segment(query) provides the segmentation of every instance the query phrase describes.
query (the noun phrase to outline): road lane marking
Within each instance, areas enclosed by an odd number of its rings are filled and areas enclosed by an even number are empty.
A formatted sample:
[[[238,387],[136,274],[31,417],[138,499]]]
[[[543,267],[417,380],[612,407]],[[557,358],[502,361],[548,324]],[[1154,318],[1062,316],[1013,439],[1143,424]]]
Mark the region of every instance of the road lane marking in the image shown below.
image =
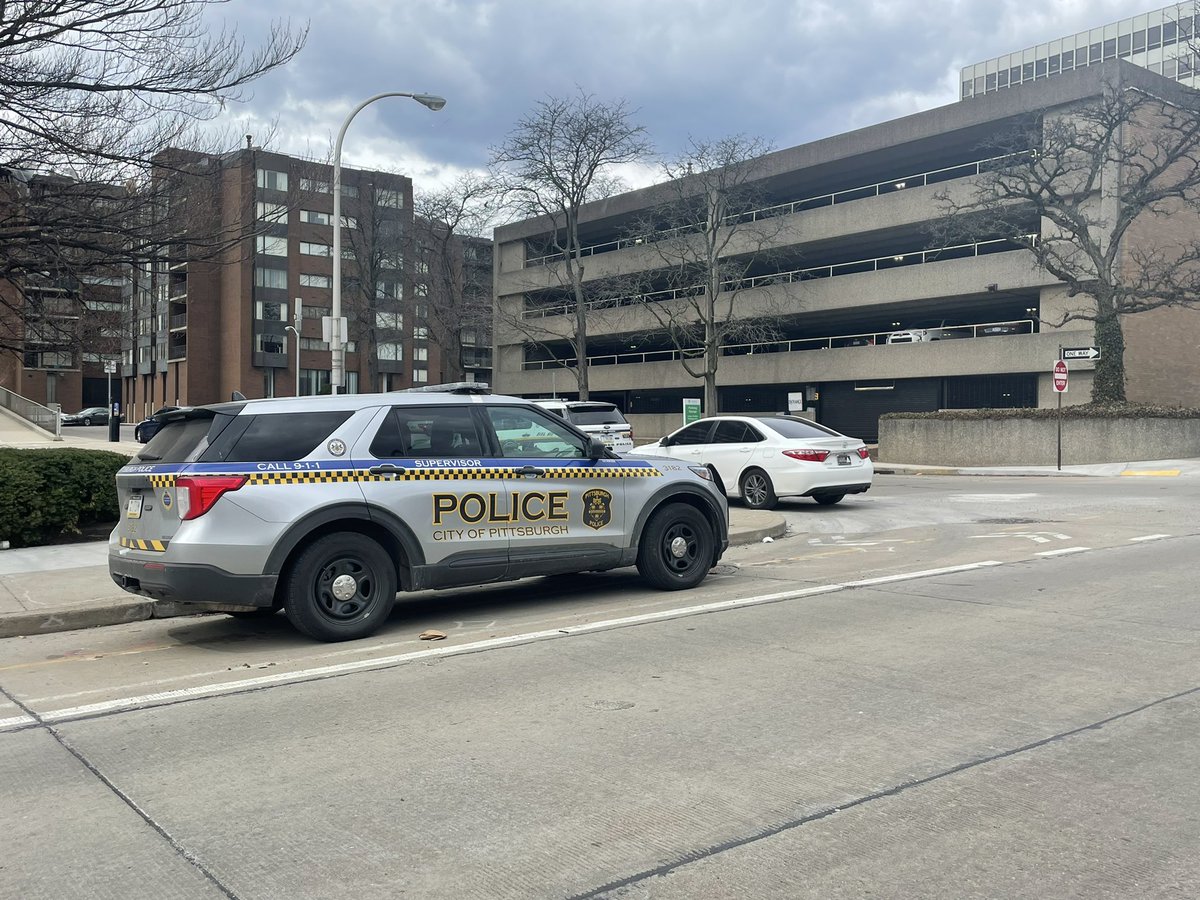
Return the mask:
[[[1040,552],[1034,555],[1045,557],[1051,557],[1090,551],[1092,548],[1080,546]]]
[[[1014,502],[1020,500],[1028,500],[1040,496],[1036,493],[978,493],[974,494],[956,494],[950,495],[946,499],[952,502]]]
[[[1052,539],[1063,540],[1069,540],[1070,536],[1065,534],[1050,532],[1004,532],[984,535],[968,535],[968,539],[996,538],[1016,537],[1021,538],[1025,538],[1035,543],[1049,543]]]
[[[982,562],[903,573],[671,609],[631,616],[477,641],[459,645],[445,645],[383,657],[339,663],[252,678],[126,697],[40,713],[41,721],[50,724],[124,711],[165,705],[188,700],[245,692],[288,683],[301,683],[363,671],[381,670],[420,660],[469,654],[571,636],[585,635],[622,628],[839,592],[844,590],[965,572],[1002,565],[1001,561],[987,560]]]
[[[1128,539],[1131,542],[1143,542],[1164,539],[1172,537],[1172,535],[1166,534],[1152,534]]]
[[[1160,477],[1172,477],[1181,475],[1181,470],[1176,469],[1170,470],[1126,470],[1121,472],[1121,476],[1137,476]]]
[[[31,725],[36,724],[36,719],[27,715],[21,715],[19,716],[0,719],[0,732],[14,728],[25,727]]]

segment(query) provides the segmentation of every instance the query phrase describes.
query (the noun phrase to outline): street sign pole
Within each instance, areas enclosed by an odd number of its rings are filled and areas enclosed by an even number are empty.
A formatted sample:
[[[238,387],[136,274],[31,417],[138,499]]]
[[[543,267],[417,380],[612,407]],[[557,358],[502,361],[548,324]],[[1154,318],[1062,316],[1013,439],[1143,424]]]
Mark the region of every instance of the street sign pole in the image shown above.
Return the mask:
[[[1068,390],[1068,363],[1064,360],[1063,347],[1059,345],[1058,359],[1054,363],[1052,371],[1052,385],[1057,397],[1056,431],[1057,435],[1057,469],[1061,472],[1062,462],[1062,394]]]

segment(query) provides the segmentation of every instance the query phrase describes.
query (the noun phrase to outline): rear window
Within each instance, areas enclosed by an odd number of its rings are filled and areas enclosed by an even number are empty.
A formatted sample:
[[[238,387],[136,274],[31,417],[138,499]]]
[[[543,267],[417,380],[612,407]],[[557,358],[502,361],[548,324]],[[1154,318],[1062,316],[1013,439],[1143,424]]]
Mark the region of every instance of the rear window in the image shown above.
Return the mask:
[[[350,417],[351,411],[325,411],[327,412],[282,413],[237,417],[236,423],[206,457],[205,461],[248,462],[297,460],[309,455],[327,438]]]
[[[842,437],[839,433],[813,422],[794,418],[783,418],[759,419],[760,424],[788,438],[817,438]]]
[[[229,422],[230,416],[203,416],[165,423],[135,457],[140,461],[174,463],[185,462],[202,452],[208,444],[210,430],[217,433]]]
[[[609,406],[598,406],[594,407],[568,407],[568,420],[575,425],[582,425],[626,424],[626,420],[617,408]]]

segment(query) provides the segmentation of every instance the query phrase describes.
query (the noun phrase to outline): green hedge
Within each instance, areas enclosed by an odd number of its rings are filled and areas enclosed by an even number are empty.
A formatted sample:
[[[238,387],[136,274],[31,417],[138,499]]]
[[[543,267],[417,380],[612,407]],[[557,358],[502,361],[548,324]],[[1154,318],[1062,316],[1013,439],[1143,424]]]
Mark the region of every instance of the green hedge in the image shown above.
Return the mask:
[[[129,461],[126,456],[109,451],[68,448],[37,450],[0,448],[0,541],[8,541],[12,548],[49,543],[64,536],[79,534],[81,527],[97,523],[116,522],[119,517],[115,473]]]
[[[1161,418],[1184,419],[1200,418],[1200,409],[1175,407],[1162,407],[1137,404],[1088,404],[1062,406],[1061,414],[1064,419],[1130,419]],[[1060,413],[1056,407],[1043,408],[952,409],[929,412],[894,412],[881,415],[881,420],[910,419],[958,420],[1005,419],[1056,419]]]

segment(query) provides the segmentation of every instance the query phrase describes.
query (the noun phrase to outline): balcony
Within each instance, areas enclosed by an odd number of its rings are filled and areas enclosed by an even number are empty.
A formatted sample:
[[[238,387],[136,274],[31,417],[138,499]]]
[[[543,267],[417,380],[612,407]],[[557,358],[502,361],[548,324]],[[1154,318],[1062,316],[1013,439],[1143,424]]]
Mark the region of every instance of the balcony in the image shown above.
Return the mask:
[[[168,346],[167,359],[173,361],[187,359],[187,344],[186,339],[183,340],[172,340]]]
[[[170,330],[176,330],[186,328],[188,318],[186,313],[171,315],[169,321],[169,326]]]

